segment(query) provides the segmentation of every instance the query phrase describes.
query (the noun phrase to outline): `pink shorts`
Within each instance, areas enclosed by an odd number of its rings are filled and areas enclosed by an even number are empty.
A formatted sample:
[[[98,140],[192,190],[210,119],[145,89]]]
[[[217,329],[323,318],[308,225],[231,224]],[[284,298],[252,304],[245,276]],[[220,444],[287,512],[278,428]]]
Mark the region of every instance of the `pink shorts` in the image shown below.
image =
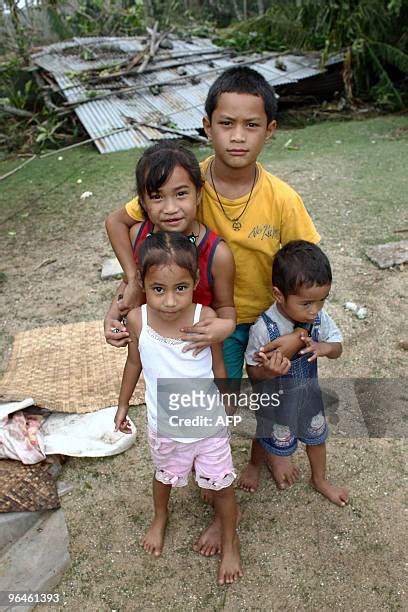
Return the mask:
[[[218,437],[210,437],[194,442],[184,443],[165,438],[158,437],[156,433],[149,430],[148,435],[151,454],[154,465],[156,469],[155,478],[164,484],[170,484],[174,487],[181,487],[187,485],[189,473],[195,468],[195,476],[197,483],[201,488],[217,490],[230,486],[236,477],[233,466],[228,432],[219,432]]]

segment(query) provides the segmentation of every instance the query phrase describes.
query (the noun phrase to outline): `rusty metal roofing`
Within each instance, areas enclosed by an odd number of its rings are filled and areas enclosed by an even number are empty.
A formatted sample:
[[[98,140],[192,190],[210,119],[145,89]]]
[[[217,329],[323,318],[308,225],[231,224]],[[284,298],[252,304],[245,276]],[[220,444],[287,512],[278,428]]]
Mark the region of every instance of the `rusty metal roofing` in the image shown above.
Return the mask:
[[[153,140],[178,137],[177,133],[195,138],[202,125],[205,99],[210,85],[221,72],[230,66],[243,63],[249,64],[261,73],[271,85],[277,87],[302,80],[324,72],[317,56],[271,53],[237,56],[227,49],[216,46],[209,39],[197,38],[182,40],[169,35],[172,49],[160,49],[142,74],[134,74],[137,68],[115,77],[110,77],[111,72],[119,72],[146,49],[147,37],[121,38],[112,37],[94,38],[76,38],[70,41],[53,44],[32,55],[32,62],[51,76],[57,89],[65,99],[68,105],[72,105],[79,119],[101,153],[105,153],[150,145]],[[90,70],[94,78],[89,80]],[[343,61],[338,57],[337,62]]]

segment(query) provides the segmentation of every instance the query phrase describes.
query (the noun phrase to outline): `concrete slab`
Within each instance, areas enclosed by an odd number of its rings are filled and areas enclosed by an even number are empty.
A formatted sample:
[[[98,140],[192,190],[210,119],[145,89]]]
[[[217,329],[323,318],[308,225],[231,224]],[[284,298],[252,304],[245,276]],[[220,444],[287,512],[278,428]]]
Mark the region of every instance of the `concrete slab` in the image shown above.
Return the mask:
[[[41,592],[56,593],[56,588],[64,572],[70,563],[70,559],[68,550],[69,538],[63,511],[59,510],[43,512],[39,520],[21,537],[12,545],[8,547],[0,557],[0,591]],[[6,604],[2,609],[7,611],[26,612],[33,609],[34,605],[15,606]],[[5,602],[1,601],[3,607]]]
[[[371,261],[378,265],[378,267],[383,269],[391,267],[395,265],[400,265],[408,262],[408,240],[402,240],[400,241],[387,243],[366,249],[366,254]]]
[[[118,260],[115,258],[104,260],[101,275],[101,279],[104,280],[111,278],[117,277],[119,275],[123,275],[123,271]]]
[[[0,513],[0,552],[4,552],[4,549],[14,543],[41,518],[43,512],[40,511],[36,512],[16,512]]]

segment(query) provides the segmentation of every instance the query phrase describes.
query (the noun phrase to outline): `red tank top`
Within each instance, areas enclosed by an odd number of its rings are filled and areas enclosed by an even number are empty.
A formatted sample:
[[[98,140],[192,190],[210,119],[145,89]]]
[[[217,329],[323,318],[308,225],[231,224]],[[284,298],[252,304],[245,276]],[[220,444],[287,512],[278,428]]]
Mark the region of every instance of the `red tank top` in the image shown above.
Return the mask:
[[[193,302],[208,306],[212,305],[213,297],[213,277],[211,271],[213,258],[217,245],[223,239],[207,228],[205,234],[202,240],[198,246],[198,256],[200,276],[199,283],[193,294]],[[139,246],[154,229],[154,225],[147,219],[142,224],[135,239],[133,246],[133,256],[137,264]]]

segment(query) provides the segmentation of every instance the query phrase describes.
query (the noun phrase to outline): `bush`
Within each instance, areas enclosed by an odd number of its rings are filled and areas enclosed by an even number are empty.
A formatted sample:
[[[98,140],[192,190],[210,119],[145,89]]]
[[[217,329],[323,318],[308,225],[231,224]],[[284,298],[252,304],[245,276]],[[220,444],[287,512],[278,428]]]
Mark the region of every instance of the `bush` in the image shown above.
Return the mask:
[[[329,53],[343,51],[349,64],[345,66],[350,72],[353,94],[357,96],[371,96],[380,105],[390,110],[403,108],[406,96],[405,81],[408,70],[408,56],[405,51],[407,40],[407,32],[404,26],[407,22],[408,12],[408,0],[328,0],[324,2],[317,0],[273,0],[272,5],[264,15],[230,27],[219,36],[219,42],[242,51],[254,51],[317,50],[321,52],[322,63],[326,60]]]

